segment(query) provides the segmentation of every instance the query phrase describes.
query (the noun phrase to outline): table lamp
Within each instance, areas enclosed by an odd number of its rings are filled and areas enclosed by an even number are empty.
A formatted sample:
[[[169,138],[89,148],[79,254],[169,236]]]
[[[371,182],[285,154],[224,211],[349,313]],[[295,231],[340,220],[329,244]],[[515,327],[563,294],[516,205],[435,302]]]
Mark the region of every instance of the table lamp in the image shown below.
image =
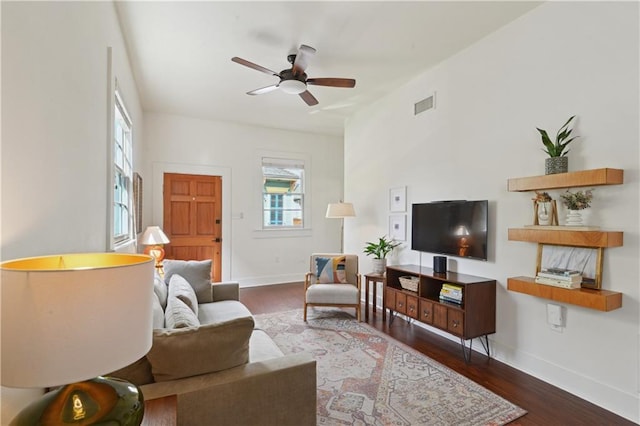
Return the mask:
[[[148,226],[143,234],[140,243],[147,246],[143,252],[154,258],[156,268],[161,268],[165,253],[163,246],[164,244],[168,244],[170,241],[164,232],[160,228],[159,226]]]
[[[127,366],[148,353],[152,343],[153,260],[147,255],[106,253],[56,255],[13,260],[0,263],[1,319],[1,385],[9,387],[32,388],[47,388],[60,387],[28,405],[12,421],[12,425],[116,424],[121,425],[139,425],[142,420],[144,408],[142,392],[134,385],[121,379],[100,376]]]
[[[340,203],[329,203],[327,209],[326,214],[326,218],[339,218],[342,220],[341,227],[341,248],[340,252],[343,252],[344,242],[344,217],[355,217],[355,211],[352,203],[338,202]]]

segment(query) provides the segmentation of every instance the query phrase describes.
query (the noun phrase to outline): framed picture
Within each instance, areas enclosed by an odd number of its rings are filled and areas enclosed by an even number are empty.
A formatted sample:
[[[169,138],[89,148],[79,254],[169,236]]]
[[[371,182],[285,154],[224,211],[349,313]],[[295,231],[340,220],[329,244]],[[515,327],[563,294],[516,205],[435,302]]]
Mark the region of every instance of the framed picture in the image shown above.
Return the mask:
[[[134,209],[135,233],[137,234],[141,232],[142,224],[142,211],[143,203],[142,205],[143,195],[143,181],[141,176],[136,172],[134,172],[133,177],[133,205]]]
[[[542,269],[552,267],[580,271],[583,277],[581,287],[599,289],[601,288],[603,252],[603,248],[590,248],[563,246],[554,245],[538,244],[538,253],[536,274]]]
[[[406,241],[406,215],[391,215],[389,219],[389,235],[393,240],[398,241]]]
[[[390,189],[389,198],[390,205],[389,208],[390,212],[406,212],[406,186],[398,187]]]

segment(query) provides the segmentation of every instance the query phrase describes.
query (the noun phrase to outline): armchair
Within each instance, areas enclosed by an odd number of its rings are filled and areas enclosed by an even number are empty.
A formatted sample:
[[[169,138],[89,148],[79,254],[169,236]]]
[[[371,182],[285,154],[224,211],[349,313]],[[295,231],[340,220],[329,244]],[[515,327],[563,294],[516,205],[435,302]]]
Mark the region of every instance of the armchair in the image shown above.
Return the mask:
[[[360,322],[361,310],[361,276],[358,271],[358,256],[353,254],[327,253],[315,253],[310,256],[310,271],[305,274],[305,282],[304,321],[307,322],[307,311],[309,306],[322,306],[351,307],[355,309],[356,319]]]

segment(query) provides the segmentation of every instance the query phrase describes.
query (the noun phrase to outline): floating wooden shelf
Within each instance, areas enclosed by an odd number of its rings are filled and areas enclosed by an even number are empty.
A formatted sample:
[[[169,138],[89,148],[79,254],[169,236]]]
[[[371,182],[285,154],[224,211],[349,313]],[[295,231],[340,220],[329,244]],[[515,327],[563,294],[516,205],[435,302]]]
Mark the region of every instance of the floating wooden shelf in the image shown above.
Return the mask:
[[[520,241],[569,246],[607,248],[608,247],[619,247],[623,245],[623,232],[619,231],[578,231],[562,229],[552,230],[545,227],[545,229],[537,229],[533,227],[525,228],[508,228],[508,239],[511,241]]]
[[[611,311],[622,307],[622,293],[612,291],[581,288],[582,289],[567,289],[535,283],[533,277],[518,277],[508,278],[507,283],[508,290],[543,298],[602,311]]]
[[[606,168],[597,169],[537,176],[508,179],[508,191],[512,192],[516,192],[575,187],[593,186],[623,184],[624,171],[620,169]]]

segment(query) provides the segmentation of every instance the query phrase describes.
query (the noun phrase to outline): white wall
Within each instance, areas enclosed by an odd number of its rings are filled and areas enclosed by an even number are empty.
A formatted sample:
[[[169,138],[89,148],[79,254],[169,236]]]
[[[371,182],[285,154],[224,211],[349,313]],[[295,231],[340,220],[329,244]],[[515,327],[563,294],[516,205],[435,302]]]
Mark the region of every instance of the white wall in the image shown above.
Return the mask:
[[[223,279],[239,280],[242,287],[296,281],[302,281],[307,270],[310,252],[339,251],[340,220],[324,218],[327,204],[341,199],[343,190],[343,145],[342,138],[243,125],[160,114],[145,114],[148,168],[153,170],[153,179],[145,179],[145,190],[151,197],[153,223],[162,224],[162,172],[202,174],[219,174],[223,176]],[[284,232],[257,231],[261,224],[261,153],[301,156],[308,159],[307,188],[306,196],[311,198],[311,222],[304,225],[309,229],[292,233]]]
[[[345,225],[346,250],[358,252],[369,239],[388,233],[388,188],[407,185],[409,212],[411,203],[448,199],[487,199],[490,203],[489,261],[485,262],[450,258],[450,269],[497,279],[497,334],[489,336],[498,359],[635,421],[640,421],[638,398],[640,353],[639,348],[639,186],[639,23],[638,3],[586,2],[554,2],[545,4],[421,75],[400,89],[352,117],[345,127],[345,197],[355,204],[359,216]],[[510,193],[506,191],[507,178],[544,174],[544,155],[536,126],[555,132],[573,113],[578,116],[574,131],[581,136],[571,147],[569,166],[571,171],[607,167],[625,169],[625,185],[596,187],[591,219],[604,228],[624,231],[624,247],[605,249],[603,287],[624,293],[623,308],[605,313],[566,304],[566,327],[559,334],[546,325],[546,300],[506,291],[507,277],[535,274],[536,244],[507,241],[507,229],[532,223],[532,193]],[[392,263],[419,263],[430,267],[432,255],[411,252],[409,240],[396,254]],[[413,117],[413,104],[436,91],[436,109]],[[562,191],[551,191],[556,200]],[[410,216],[407,229],[410,241]]]
[[[142,122],[141,109],[113,5],[109,2],[2,2],[2,89],[1,260],[64,252],[103,251],[107,248],[107,160],[107,47],[113,46],[113,69],[135,125]],[[15,414],[36,392],[2,388],[2,424],[7,424]],[[135,127],[135,143],[142,142],[143,128]],[[142,147],[138,143],[133,161],[139,157]]]

